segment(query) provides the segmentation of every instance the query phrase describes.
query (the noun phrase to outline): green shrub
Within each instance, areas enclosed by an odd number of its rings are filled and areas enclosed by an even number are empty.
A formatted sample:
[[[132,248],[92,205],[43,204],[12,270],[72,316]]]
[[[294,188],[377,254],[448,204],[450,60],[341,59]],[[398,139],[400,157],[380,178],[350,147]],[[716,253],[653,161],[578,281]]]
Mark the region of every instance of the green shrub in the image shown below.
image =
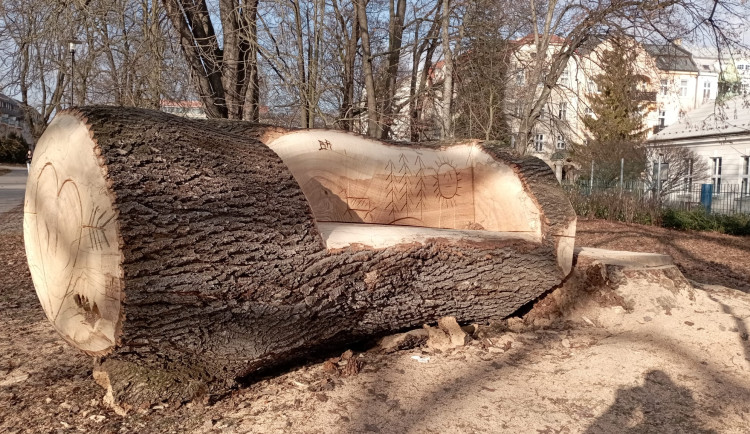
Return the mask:
[[[28,145],[23,139],[15,135],[11,135],[7,137],[0,137],[0,162],[5,163],[15,163],[20,164],[25,163]]]
[[[716,214],[710,214],[701,209],[689,211],[668,209],[664,211],[662,218],[662,226],[675,229],[684,230],[707,231],[713,231],[733,235],[750,235],[750,215],[746,214],[734,214],[730,215]]]
[[[681,230],[712,231],[733,235],[750,235],[750,214],[736,214],[728,215],[707,213],[702,209],[688,211],[671,209],[662,209],[660,205],[647,194],[609,189],[589,193],[587,188],[579,186],[571,188],[569,185],[566,190],[569,199],[576,213],[579,217],[591,219],[602,219],[650,225],[660,225],[664,227]]]

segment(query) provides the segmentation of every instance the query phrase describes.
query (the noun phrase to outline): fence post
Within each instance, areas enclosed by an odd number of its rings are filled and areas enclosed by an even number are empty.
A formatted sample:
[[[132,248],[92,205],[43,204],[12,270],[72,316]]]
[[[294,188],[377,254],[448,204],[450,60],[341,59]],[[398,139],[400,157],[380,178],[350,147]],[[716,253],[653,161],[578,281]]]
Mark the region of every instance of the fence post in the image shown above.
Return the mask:
[[[593,193],[593,189],[594,171],[594,162],[592,159],[591,166],[590,185],[590,190],[589,194],[591,194]]]
[[[700,199],[701,205],[705,208],[707,213],[711,213],[712,200],[712,196],[713,184],[701,184],[701,192]]]
[[[658,160],[657,179],[657,198],[660,202],[661,200],[661,165],[662,155],[660,152]]]
[[[623,186],[624,166],[624,158],[621,158],[620,177],[620,190],[622,194]]]

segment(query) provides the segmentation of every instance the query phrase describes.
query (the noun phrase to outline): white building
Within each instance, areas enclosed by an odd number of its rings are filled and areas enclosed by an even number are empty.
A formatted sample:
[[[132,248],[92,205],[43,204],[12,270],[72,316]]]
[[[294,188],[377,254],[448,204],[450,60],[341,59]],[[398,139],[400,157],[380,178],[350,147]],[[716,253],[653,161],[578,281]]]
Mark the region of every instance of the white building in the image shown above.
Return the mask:
[[[192,100],[180,101],[162,100],[160,103],[161,111],[183,117],[195,119],[204,119],[207,117],[204,110],[202,102]]]
[[[633,42],[633,49],[637,50],[635,72],[649,78],[649,82],[642,90],[643,101],[648,103],[644,118],[648,138],[673,125],[686,125],[688,115],[718,97],[719,81],[735,74],[741,78],[743,91],[750,91],[750,61],[737,60],[720,62],[715,50],[685,47],[678,41],[660,44],[644,44]],[[612,46],[605,38],[593,38],[588,45],[579,49],[569,61],[567,67],[547,101],[544,111],[535,127],[529,149],[530,153],[544,160],[554,168],[560,177],[562,173],[561,167],[570,167],[570,161],[566,157],[570,143],[584,144],[590,137],[581,120],[586,116],[593,116],[589,103],[589,96],[598,92],[594,77],[602,73],[599,58],[600,54]],[[519,61],[509,82],[510,87],[522,87],[529,72],[523,69],[523,61]],[[518,129],[518,103],[514,100],[512,90],[506,106],[513,132]],[[522,59],[535,51],[533,40],[527,37],[519,40],[517,59]],[[564,41],[560,38],[553,38],[547,56],[551,57],[555,50],[560,49]]]
[[[643,44],[644,48],[652,60],[654,68],[652,74],[655,79],[651,88],[657,92],[655,110],[647,114],[645,118],[645,124],[651,131],[648,136],[658,132],[667,126],[676,123],[686,113],[696,108],[698,104],[699,85],[705,83],[706,77],[699,77],[699,70],[689,51],[674,42],[665,44]],[[713,88],[717,87],[714,81]]]
[[[726,200],[741,200],[744,211],[750,211],[750,105],[745,96],[737,96],[719,104],[712,100],[708,101],[697,109],[687,113],[676,123],[665,128],[649,139],[648,145],[656,148],[673,147],[684,147],[689,149],[708,164],[708,172],[704,174],[689,173],[683,174],[687,179],[702,178],[713,185],[713,194],[736,192],[737,196]]]

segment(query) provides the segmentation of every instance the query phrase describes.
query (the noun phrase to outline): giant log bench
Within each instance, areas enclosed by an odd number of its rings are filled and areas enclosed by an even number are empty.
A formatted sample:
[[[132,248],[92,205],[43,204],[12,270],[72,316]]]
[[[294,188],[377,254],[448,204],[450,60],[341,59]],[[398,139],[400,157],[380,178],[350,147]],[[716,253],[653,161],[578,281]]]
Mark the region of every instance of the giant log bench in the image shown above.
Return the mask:
[[[448,314],[466,322],[505,317],[560,283],[571,269],[576,219],[573,210],[549,167],[538,158],[513,156],[475,141],[447,146],[386,143],[343,132],[323,130],[290,130],[235,121],[190,120],[143,109],[88,107],[60,112],[37,143],[27,188],[24,223],[26,251],[35,288],[46,315],[65,341],[96,358],[98,378],[108,385],[116,400],[135,404],[185,400],[226,388],[238,379],[295,359],[317,349],[432,322]]]

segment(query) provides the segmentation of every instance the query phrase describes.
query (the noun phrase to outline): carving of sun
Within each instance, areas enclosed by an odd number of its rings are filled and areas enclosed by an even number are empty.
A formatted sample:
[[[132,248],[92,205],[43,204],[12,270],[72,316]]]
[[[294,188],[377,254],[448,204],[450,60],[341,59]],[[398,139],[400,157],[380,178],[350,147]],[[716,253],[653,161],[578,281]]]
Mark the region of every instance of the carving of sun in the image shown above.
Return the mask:
[[[454,164],[452,162],[444,160],[438,160],[436,163],[434,189],[436,196],[441,203],[446,205],[453,206],[455,205],[455,197],[459,195],[459,183],[461,179],[460,171],[456,169]]]

